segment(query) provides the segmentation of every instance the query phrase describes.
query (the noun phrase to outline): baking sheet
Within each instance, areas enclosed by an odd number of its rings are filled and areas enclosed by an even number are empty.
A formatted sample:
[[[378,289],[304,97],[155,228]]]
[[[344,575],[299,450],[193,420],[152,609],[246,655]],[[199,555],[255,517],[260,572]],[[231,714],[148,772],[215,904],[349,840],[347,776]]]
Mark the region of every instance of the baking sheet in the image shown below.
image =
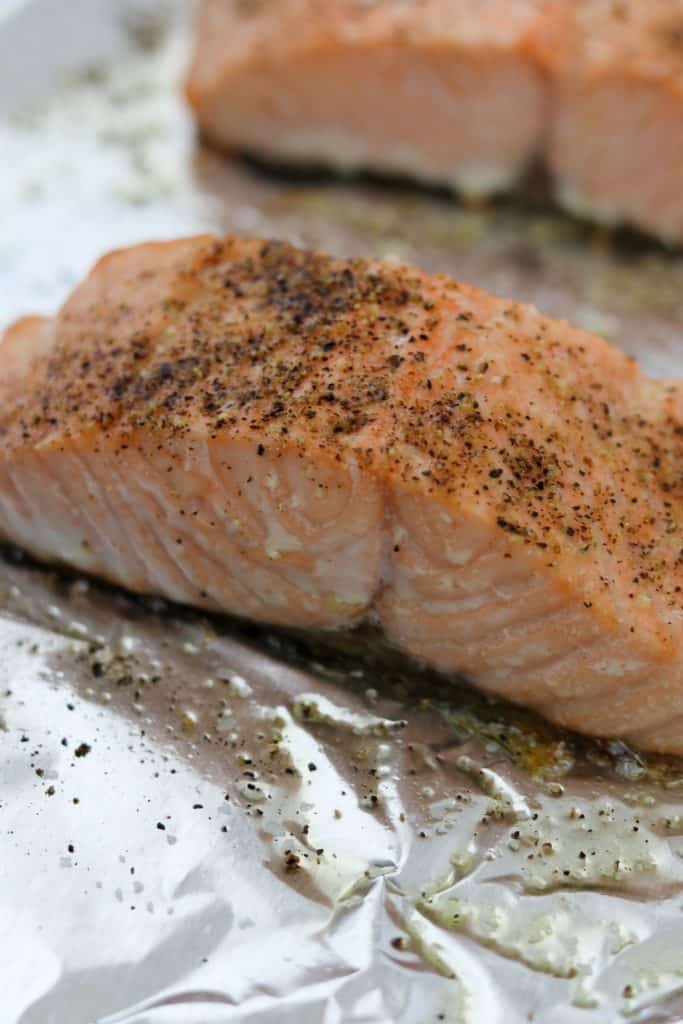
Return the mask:
[[[366,631],[349,637],[300,637],[200,616],[38,567],[6,550],[0,563],[0,976],[3,1024],[207,1024],[230,1021],[404,1024],[605,1024],[625,1020],[662,1024],[683,1020],[683,765],[642,759],[619,745],[582,742],[396,658]],[[343,253],[405,258],[537,305],[603,333],[638,356],[652,373],[680,375],[683,365],[683,262],[646,243],[607,236],[550,213],[538,201],[463,209],[446,197],[370,184],[285,180],[198,149],[176,88],[189,41],[184,4],[41,0],[18,8],[0,20],[0,318],[53,309],[96,256],[115,245],[203,230],[223,230],[286,238]]]

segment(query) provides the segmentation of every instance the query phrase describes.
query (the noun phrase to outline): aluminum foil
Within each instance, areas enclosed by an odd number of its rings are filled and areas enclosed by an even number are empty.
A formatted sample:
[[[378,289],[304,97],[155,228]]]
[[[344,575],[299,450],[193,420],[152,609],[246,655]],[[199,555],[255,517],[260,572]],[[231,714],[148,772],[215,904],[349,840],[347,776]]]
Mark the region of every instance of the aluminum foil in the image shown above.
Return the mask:
[[[239,1021],[343,1024],[603,1024],[683,1021],[683,764],[643,759],[620,745],[584,742],[398,658],[372,633],[311,637],[266,630],[138,599],[82,579],[54,573],[5,550],[0,563],[0,1015],[3,1024],[199,1024]],[[637,240],[614,238],[554,215],[536,198],[466,210],[445,196],[385,185],[284,179],[198,148],[177,88],[190,38],[185,5],[101,0],[44,0],[13,8],[0,23],[0,319],[54,308],[97,255],[116,245],[208,229],[283,237],[339,252],[402,258],[461,277],[601,332],[635,354],[653,374],[680,374],[683,367],[683,260]]]

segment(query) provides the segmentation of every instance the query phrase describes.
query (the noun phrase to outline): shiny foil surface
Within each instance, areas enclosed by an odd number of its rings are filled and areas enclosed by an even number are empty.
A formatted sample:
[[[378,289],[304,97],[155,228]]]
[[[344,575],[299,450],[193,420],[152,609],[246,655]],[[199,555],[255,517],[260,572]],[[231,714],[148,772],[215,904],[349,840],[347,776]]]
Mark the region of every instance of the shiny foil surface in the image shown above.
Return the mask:
[[[366,627],[347,635],[303,636],[211,618],[41,567],[6,547],[0,557],[0,1016],[2,1024],[206,1024],[235,1021],[304,1024],[646,1024],[683,1021],[683,763],[641,757],[620,744],[584,742],[398,657]],[[641,240],[607,235],[553,213],[534,189],[523,199],[464,209],[447,196],[389,184],[284,176],[206,151],[197,142],[178,87],[189,48],[191,11],[183,4],[88,0],[38,0],[0,8],[0,318],[53,310],[97,256],[116,245],[210,230],[283,238],[344,254],[398,258],[454,275],[601,333],[634,354],[652,374],[683,374],[683,259]]]

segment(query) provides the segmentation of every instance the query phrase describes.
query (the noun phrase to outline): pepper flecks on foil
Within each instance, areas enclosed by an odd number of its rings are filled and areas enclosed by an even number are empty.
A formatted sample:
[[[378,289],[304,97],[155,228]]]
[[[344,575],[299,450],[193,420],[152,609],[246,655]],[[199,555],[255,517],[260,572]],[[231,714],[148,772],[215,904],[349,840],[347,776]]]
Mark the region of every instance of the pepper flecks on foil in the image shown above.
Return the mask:
[[[147,605],[78,581],[67,582],[24,564],[5,563],[6,605],[17,623],[4,633],[6,649],[21,652],[25,681],[39,667],[35,683],[49,712],[46,723],[16,731],[28,693],[4,695],[1,708],[28,771],[40,770],[26,792],[48,786],[58,807],[92,815],[98,786],[113,778],[102,824],[120,802],[132,804],[132,831],[124,832],[104,860],[124,857],[131,884],[113,886],[113,899],[132,914],[145,905],[149,876],[132,861],[145,858],[139,836],[158,834],[157,856],[224,857],[231,843],[265,842],[263,866],[276,886],[292,887],[298,899],[350,924],[386,889],[386,942],[418,971],[436,969],[450,982],[437,1010],[449,1021],[476,1021],[467,1007],[473,977],[458,953],[457,934],[466,934],[481,950],[525,969],[557,978],[575,1005],[605,1007],[608,980],[615,971],[641,1000],[674,984],[673,975],[660,974],[659,989],[644,988],[644,973],[619,966],[625,949],[649,951],[652,912],[671,906],[672,924],[682,885],[676,763],[655,765],[658,781],[624,779],[617,766],[622,755],[565,736],[560,775],[545,763],[537,782],[516,749],[492,741],[488,721],[505,719],[505,709],[478,698],[470,704],[467,732],[462,729],[463,696],[443,682],[433,701],[424,701],[425,677],[368,636],[357,652],[351,644],[247,628]],[[70,869],[90,877],[94,837],[73,818],[69,821]],[[545,742],[555,751],[561,737],[548,738],[548,727],[520,715],[515,726],[535,751]],[[258,834],[247,842],[241,819],[258,823]],[[49,739],[38,737],[47,728],[63,753],[56,763]],[[154,885],[153,915],[169,907]],[[562,778],[562,794],[547,792],[546,779]],[[26,644],[27,620],[44,624]],[[112,716],[124,740],[119,751],[109,723]],[[112,763],[133,788],[110,776]],[[197,826],[206,852],[195,849]]]

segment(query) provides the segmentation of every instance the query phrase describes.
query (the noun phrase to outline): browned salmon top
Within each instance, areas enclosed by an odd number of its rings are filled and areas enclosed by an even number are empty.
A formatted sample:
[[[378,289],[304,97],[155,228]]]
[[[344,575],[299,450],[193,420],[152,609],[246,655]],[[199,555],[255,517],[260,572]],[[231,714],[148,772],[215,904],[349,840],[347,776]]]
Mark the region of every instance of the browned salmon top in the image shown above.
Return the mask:
[[[201,6],[202,36],[207,48],[192,70],[193,78],[205,85],[209,72],[216,73],[219,67],[252,59],[267,61],[277,57],[286,59],[317,46],[336,47],[349,44],[374,47],[379,42],[390,41],[400,45],[424,44],[448,49],[454,44],[473,47],[506,48],[519,42],[525,32],[536,26],[538,17],[547,5],[547,0],[465,0],[412,0],[384,0],[378,3],[360,3],[355,0],[264,0],[251,3],[238,0],[204,0]]]
[[[683,90],[683,2],[676,0],[579,0],[574,5],[559,5],[556,25],[565,27],[564,45],[556,45],[544,54],[544,58],[557,67],[580,69],[582,74],[605,75],[620,79],[665,83],[679,91]]]

